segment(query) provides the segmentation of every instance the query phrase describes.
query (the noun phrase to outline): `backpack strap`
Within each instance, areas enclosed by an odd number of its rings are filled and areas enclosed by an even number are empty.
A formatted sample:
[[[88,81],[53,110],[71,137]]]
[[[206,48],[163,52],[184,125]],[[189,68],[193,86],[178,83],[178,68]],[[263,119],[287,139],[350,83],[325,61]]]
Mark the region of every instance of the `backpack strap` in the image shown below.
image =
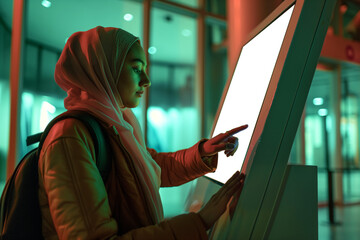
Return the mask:
[[[96,164],[99,171],[104,182],[105,183],[111,168],[111,162],[108,154],[110,149],[104,128],[94,116],[84,111],[76,110],[70,110],[61,114],[52,120],[47,126],[44,131],[44,132],[29,136],[27,139],[27,145],[34,143],[39,142],[38,151],[37,153],[39,158],[40,151],[45,140],[52,127],[58,122],[65,119],[70,118],[74,118],[81,121],[85,125],[89,132],[94,143],[96,158]]]

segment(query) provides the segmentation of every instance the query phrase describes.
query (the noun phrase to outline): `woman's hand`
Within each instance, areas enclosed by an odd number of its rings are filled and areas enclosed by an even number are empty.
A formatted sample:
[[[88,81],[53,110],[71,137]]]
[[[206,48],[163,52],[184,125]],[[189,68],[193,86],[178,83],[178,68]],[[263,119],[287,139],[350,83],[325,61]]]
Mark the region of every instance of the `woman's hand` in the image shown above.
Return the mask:
[[[199,148],[201,157],[205,157],[212,156],[216,154],[221,151],[225,150],[225,153],[227,157],[232,156],[236,151],[238,147],[238,138],[234,137],[233,135],[247,128],[249,126],[247,125],[243,125],[241,126],[228,131],[225,133],[220,134],[200,144]]]
[[[225,211],[231,197],[235,195],[239,196],[243,186],[245,175],[237,171],[222,187],[218,192],[211,197],[209,201],[198,213],[202,219],[205,225],[206,229],[209,229],[218,219]]]

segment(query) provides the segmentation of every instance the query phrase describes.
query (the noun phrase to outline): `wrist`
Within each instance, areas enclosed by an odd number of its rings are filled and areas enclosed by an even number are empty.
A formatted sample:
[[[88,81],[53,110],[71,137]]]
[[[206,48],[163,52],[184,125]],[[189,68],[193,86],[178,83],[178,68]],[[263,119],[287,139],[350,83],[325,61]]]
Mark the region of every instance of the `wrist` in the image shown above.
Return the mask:
[[[204,140],[200,142],[198,146],[198,148],[201,158],[207,157],[205,155],[205,153],[203,148],[203,144],[207,141],[205,140]]]
[[[206,157],[201,157],[202,161],[211,169],[214,169],[213,158],[213,156],[204,156]]]

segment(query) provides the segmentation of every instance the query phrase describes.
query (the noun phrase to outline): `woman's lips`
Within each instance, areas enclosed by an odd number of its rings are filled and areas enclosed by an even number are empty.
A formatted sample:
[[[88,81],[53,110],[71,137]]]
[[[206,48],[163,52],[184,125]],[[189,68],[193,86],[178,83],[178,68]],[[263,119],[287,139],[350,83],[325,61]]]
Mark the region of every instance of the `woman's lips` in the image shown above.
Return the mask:
[[[138,95],[136,96],[141,97],[144,92],[145,91],[139,91],[135,93]]]

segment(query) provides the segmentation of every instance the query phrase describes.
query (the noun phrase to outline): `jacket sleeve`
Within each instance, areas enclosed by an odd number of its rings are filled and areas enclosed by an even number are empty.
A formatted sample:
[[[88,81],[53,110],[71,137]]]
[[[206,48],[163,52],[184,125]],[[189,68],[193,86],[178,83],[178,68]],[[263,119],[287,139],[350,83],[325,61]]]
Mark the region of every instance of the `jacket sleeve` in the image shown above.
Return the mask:
[[[161,168],[161,187],[177,186],[185,183],[201,176],[207,173],[215,171],[217,165],[218,155],[214,155],[211,159],[208,159],[209,164],[205,164],[199,153],[199,144],[206,139],[200,141],[196,144],[190,148],[170,153],[160,153],[156,152],[156,150],[148,148],[149,152],[153,158]]]
[[[134,240],[139,239],[207,239],[206,231],[198,214],[193,213],[181,215],[158,224],[141,228],[135,229],[121,236],[117,236],[118,228],[116,221],[111,217],[111,212],[104,184],[95,163],[95,153],[92,141],[88,132],[83,125],[79,121],[72,129],[69,133],[62,134],[60,137],[56,137],[56,124],[49,134],[53,136],[49,142],[47,138],[40,156],[40,173],[48,199],[50,214],[59,239],[130,239]],[[71,121],[78,121],[73,119],[61,121],[65,123],[57,125],[67,128],[65,125]]]

